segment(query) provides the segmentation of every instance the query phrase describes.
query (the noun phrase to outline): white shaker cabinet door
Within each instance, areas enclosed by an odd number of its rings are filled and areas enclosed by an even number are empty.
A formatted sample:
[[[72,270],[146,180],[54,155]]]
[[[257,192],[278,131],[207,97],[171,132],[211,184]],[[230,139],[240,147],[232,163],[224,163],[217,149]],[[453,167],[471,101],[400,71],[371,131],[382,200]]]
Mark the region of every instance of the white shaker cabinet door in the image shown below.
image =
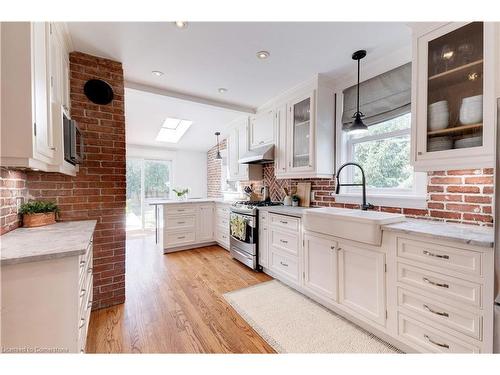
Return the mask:
[[[314,294],[325,299],[335,301],[337,300],[337,281],[338,277],[337,270],[337,243],[322,236],[314,235],[310,233],[306,233],[304,239],[304,288]]]
[[[339,242],[338,246],[339,260],[339,303],[349,308],[354,312],[363,316],[381,325],[385,325],[386,317],[385,276],[385,254],[376,251]]]
[[[50,73],[49,71],[47,50],[49,34],[49,24],[41,22],[36,22],[32,24],[32,37],[33,71],[34,77],[33,81],[34,91],[34,119],[35,127],[34,131],[36,143],[35,144],[36,152],[50,159],[54,158],[53,132],[52,127],[52,122],[50,118]]]
[[[274,143],[274,118],[275,112],[272,110],[268,110],[251,117],[250,124],[250,148],[252,149],[260,147]]]
[[[200,205],[199,208],[198,220],[197,231],[197,242],[205,242],[212,241],[214,232],[213,217],[214,209],[213,205]]]

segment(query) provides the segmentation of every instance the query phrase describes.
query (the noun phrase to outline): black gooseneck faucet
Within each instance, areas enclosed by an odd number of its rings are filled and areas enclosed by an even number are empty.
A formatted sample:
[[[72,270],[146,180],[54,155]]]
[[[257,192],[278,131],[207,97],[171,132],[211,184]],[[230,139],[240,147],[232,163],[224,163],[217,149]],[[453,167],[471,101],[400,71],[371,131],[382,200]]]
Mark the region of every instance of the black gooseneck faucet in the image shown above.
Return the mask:
[[[366,202],[366,185],[365,174],[363,169],[360,164],[352,162],[347,162],[342,165],[338,170],[336,176],[336,194],[339,194],[341,186],[362,186],[362,199],[363,202],[360,209],[364,210],[372,209],[375,207],[371,204]],[[362,183],[358,184],[352,183],[341,184],[339,179],[340,173],[344,167],[349,166],[349,165],[356,166],[361,170],[362,178]]]

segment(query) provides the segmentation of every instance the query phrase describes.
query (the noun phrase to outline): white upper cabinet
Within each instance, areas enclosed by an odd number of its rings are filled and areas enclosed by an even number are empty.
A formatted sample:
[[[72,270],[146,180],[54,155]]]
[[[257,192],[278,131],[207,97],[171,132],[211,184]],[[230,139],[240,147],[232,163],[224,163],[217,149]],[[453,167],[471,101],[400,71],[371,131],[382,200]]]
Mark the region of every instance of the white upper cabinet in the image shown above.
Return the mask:
[[[275,174],[277,178],[330,178],[334,173],[334,138],[335,118],[334,114],[335,100],[334,90],[330,82],[319,75],[311,82],[303,86],[288,97],[284,103],[276,106],[275,122],[276,134],[275,165]]]
[[[254,165],[240,164],[239,159],[243,157],[243,155],[249,151],[249,127],[248,125],[249,121],[247,116],[238,120],[234,123],[227,140],[229,173],[228,179],[234,181],[260,180],[263,178],[261,165]]]
[[[498,31],[495,23],[473,22],[471,23],[452,23],[436,25],[430,29],[415,29],[413,41],[412,116],[412,157],[415,170],[424,171],[463,168],[476,168],[494,166],[494,147],[496,120],[496,90],[495,83],[499,74],[495,64],[498,45]]]
[[[45,171],[58,171],[74,175],[76,168],[60,170],[63,150],[62,143],[57,140],[62,138],[62,118],[53,112],[54,104],[69,106],[69,50],[61,33],[55,36],[55,24],[39,22],[32,23],[24,22],[3,22],[1,26],[1,63],[2,69],[1,92],[2,121],[1,166],[38,169]]]
[[[249,130],[250,144],[250,149],[254,149],[262,146],[269,145],[274,143],[274,129],[275,111],[271,109],[262,112],[250,117],[250,126]]]
[[[276,133],[275,156],[275,175],[277,176],[286,175],[287,169],[287,123],[286,119],[287,111],[286,103],[275,109],[275,125]]]

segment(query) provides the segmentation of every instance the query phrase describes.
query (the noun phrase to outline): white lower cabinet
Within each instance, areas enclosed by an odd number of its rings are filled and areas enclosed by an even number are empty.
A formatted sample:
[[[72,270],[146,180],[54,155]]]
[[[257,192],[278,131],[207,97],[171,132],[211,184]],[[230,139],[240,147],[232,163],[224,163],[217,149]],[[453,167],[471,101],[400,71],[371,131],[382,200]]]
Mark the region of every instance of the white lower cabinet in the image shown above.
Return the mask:
[[[168,204],[164,206],[164,240],[163,247],[165,253],[211,244],[215,241],[214,224],[214,203],[180,203]]]
[[[269,239],[268,216],[268,212],[259,212],[259,216],[258,219],[259,223],[258,228],[259,226],[258,239],[258,261],[260,266],[264,267],[268,267],[269,251]]]
[[[80,255],[74,255],[50,259],[9,264],[1,266],[1,277],[2,293],[1,297],[2,309],[2,321],[1,342],[3,351],[17,353],[24,350],[28,353],[84,353],[93,299],[93,242],[90,237],[85,253]]]
[[[369,319],[380,325],[385,325],[386,317],[385,280],[385,255],[384,253],[344,243],[338,243],[339,265],[339,303],[353,310],[353,312]]]
[[[306,233],[304,236],[304,255],[303,288],[321,298],[333,301],[337,301],[337,276],[338,272],[337,249],[337,242],[332,240],[325,236]]]
[[[197,242],[212,241],[214,236],[213,222],[214,204],[208,204],[206,205],[201,205],[198,207],[197,226],[197,232],[196,230],[197,238]]]
[[[215,207],[215,232],[216,240],[219,245],[229,251],[230,241],[229,229],[230,211],[230,205],[227,203],[216,202]]]

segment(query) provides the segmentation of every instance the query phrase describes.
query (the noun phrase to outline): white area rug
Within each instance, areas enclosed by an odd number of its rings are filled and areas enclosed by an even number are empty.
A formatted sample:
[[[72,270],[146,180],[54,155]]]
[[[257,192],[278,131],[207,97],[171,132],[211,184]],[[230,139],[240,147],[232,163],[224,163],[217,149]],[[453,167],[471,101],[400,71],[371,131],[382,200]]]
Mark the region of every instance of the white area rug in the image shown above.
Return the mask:
[[[276,280],[263,283],[224,294],[224,297],[233,308],[279,353],[398,353],[399,351],[395,348],[303,295]]]

